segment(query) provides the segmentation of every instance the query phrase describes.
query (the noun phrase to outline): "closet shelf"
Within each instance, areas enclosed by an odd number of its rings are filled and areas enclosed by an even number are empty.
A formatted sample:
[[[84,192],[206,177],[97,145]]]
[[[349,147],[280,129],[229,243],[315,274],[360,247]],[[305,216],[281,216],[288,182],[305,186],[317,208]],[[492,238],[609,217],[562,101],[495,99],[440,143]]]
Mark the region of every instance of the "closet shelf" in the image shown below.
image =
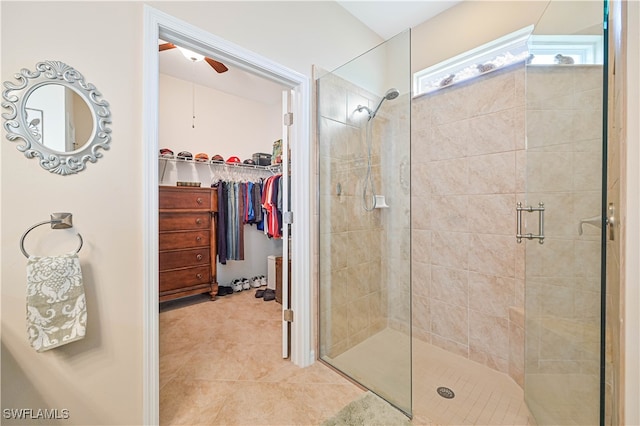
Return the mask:
[[[180,158],[159,156],[159,160],[162,160],[166,162],[183,163],[189,163],[201,166],[209,166],[228,169],[255,170],[268,171],[274,174],[280,173],[282,168],[281,164],[261,166],[261,165],[238,163],[213,162],[209,161],[199,161],[191,159],[186,159]]]

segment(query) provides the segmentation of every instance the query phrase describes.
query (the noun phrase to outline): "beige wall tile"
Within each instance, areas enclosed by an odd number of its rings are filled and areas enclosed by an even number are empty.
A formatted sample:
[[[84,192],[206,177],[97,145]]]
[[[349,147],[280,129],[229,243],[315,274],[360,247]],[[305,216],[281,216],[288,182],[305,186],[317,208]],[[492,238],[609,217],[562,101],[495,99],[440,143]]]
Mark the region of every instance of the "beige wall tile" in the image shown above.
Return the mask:
[[[507,319],[509,319],[509,309],[515,304],[515,280],[512,278],[508,278],[471,272],[470,271],[468,276],[469,286],[469,308],[485,314]]]
[[[492,275],[513,278],[515,275],[515,257],[514,250],[516,242],[512,236],[508,236],[485,234],[470,234],[469,241],[469,270]]]
[[[468,132],[465,139],[468,146],[467,152],[469,156],[511,151],[515,149],[519,129],[516,127],[517,113],[516,109],[508,109],[470,119],[468,129],[460,128]],[[521,134],[520,138],[523,139]]]
[[[469,315],[467,309],[432,299],[430,304],[431,316],[431,329],[432,335],[443,337],[463,345],[467,345],[469,337]]]
[[[469,148],[471,147],[469,137],[472,132],[470,120],[462,120],[450,123],[434,126],[428,140],[428,144],[429,148],[428,157],[430,161],[444,160],[448,159],[461,158],[467,156]]]
[[[454,269],[433,265],[431,269],[432,277],[430,291],[431,299],[465,308],[469,305],[469,285],[468,270]]]
[[[516,199],[514,194],[491,194],[489,195],[472,195],[468,196],[468,231],[475,233],[485,233],[507,235],[515,235],[515,215]]]
[[[470,212],[472,204],[469,203],[469,197],[465,195],[433,195],[430,199],[431,203],[430,208],[430,218],[431,222],[430,229],[435,229],[443,231],[462,232],[467,232],[469,228],[468,221],[468,216]]]
[[[469,160],[465,158],[431,162],[427,169],[428,177],[428,184],[433,194],[442,195],[466,194],[468,190],[469,176]]]
[[[498,358],[507,359],[509,351],[509,323],[507,319],[481,313],[474,310],[469,310],[469,344],[471,349],[493,355]]]
[[[513,193],[516,191],[515,152],[512,151],[503,153],[483,155],[469,158],[468,187],[469,193],[476,194]]]
[[[412,296],[428,298],[430,297],[430,292],[431,274],[432,266],[430,261],[424,262],[413,260],[412,263],[411,279],[412,283]]]
[[[468,265],[469,241],[470,235],[465,233],[451,232],[442,232],[434,231],[432,234],[432,249],[431,254],[432,264],[442,266],[453,268],[466,269]]]

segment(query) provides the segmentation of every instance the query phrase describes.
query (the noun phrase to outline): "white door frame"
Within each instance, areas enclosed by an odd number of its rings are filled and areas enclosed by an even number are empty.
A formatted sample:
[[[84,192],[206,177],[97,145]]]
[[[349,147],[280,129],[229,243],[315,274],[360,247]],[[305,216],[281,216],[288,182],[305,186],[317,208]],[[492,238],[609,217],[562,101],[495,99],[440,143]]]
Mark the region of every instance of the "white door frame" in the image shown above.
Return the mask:
[[[158,38],[168,38],[194,50],[217,58],[226,63],[277,82],[294,90],[296,98],[294,114],[295,132],[292,136],[292,176],[291,187],[292,209],[295,219],[292,225],[292,249],[295,260],[292,264],[292,287],[291,308],[294,312],[295,320],[292,324],[291,360],[296,366],[305,367],[316,361],[312,339],[310,268],[311,255],[310,242],[311,204],[310,171],[310,81],[308,77],[151,7],[144,5],[143,64],[143,148],[141,154],[143,177],[143,259],[144,263],[143,280],[143,424],[159,424],[159,367],[158,276],[158,149],[158,89],[159,81]]]

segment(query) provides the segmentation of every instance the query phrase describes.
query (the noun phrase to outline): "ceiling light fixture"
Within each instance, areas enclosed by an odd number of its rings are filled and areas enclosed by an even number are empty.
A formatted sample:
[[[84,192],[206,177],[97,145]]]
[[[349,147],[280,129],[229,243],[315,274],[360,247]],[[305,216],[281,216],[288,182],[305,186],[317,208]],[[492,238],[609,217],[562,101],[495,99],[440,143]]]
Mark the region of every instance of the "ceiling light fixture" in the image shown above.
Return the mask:
[[[179,46],[176,46],[185,57],[186,58],[194,62],[198,62],[204,60],[204,56],[200,54],[196,53],[192,51]]]

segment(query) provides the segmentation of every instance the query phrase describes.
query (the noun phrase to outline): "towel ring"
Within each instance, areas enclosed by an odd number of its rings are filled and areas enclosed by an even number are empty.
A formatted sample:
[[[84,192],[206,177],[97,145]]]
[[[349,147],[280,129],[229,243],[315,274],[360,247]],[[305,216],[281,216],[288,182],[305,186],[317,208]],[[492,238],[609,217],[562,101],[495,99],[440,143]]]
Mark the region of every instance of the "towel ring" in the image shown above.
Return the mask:
[[[41,222],[34,225],[27,229],[22,235],[20,239],[20,248],[25,257],[29,258],[30,256],[27,252],[24,247],[24,241],[28,233],[37,227],[43,225],[51,223],[51,229],[66,229],[72,227],[72,213],[53,213],[50,220]],[[81,249],[83,245],[83,239],[80,233],[76,233],[80,241],[79,246],[75,252],[77,255]]]

